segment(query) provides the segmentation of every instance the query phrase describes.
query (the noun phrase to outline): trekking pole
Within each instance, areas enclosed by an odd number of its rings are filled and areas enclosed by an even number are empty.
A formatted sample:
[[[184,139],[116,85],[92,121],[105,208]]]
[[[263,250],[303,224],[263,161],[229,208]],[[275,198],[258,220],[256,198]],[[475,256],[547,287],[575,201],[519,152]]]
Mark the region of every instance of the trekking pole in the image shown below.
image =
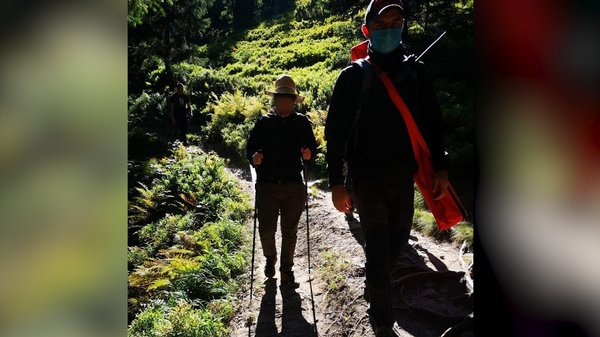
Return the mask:
[[[254,188],[254,192],[255,201],[254,199],[253,230],[252,255],[251,266],[251,281],[250,290],[249,309],[251,306],[253,294],[253,280],[255,257],[255,241],[256,237],[257,219],[257,191],[256,174],[254,168],[250,165],[251,174]]]
[[[256,187],[256,183],[254,183],[255,195],[254,211],[253,218],[254,216],[253,233],[252,254],[251,271],[251,275],[250,294],[248,307],[249,315],[247,323],[248,327],[248,336],[251,337],[251,328],[254,323],[254,317],[251,313],[251,309],[253,296],[253,283],[254,279],[253,274],[254,274],[255,252],[255,240],[256,236],[257,218],[257,204],[256,197],[257,199]]]
[[[256,235],[257,219],[257,212],[256,191],[256,184],[255,187],[255,196],[254,213],[253,218],[254,216],[253,233],[252,255],[251,270],[251,277],[250,298],[250,302],[251,304],[253,293],[253,280],[255,257],[255,239]]]
[[[425,49],[415,60],[416,63],[427,51],[443,37],[446,33],[446,31],[444,31],[440,36]]]
[[[306,222],[307,244],[308,270],[309,280],[309,284],[311,299],[313,318],[315,335],[318,336],[317,322],[316,315],[312,283],[311,269],[310,250],[309,218],[308,205],[308,172],[307,165],[306,161],[303,161],[303,169],[305,184],[305,192],[306,200],[305,204],[306,212]]]

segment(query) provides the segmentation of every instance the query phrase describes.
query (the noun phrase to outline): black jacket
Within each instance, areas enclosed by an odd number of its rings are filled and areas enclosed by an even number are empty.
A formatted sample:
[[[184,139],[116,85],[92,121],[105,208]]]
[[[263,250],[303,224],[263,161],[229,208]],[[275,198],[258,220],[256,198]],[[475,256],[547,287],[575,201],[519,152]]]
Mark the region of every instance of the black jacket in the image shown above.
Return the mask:
[[[316,154],[316,142],[308,117],[293,112],[283,119],[272,110],[268,115],[262,117],[256,123],[250,134],[246,150],[246,156],[251,165],[253,153],[262,152],[264,156],[262,164],[256,167],[259,182],[290,182],[301,181],[302,159],[300,151],[302,147],[309,147],[313,158]]]
[[[407,130],[401,115],[391,100],[381,80],[374,73],[370,90],[361,110],[357,124],[353,129],[357,107],[362,90],[363,69],[355,63],[342,70],[336,82],[329,108],[325,131],[327,143],[327,160],[330,186],[344,183],[343,162],[347,161],[349,175],[354,179],[401,179],[416,172],[417,166]],[[381,54],[369,49],[370,61],[388,73],[412,114],[431,151],[434,170],[445,169],[446,165],[442,144],[441,111],[430,80],[422,63],[404,62],[404,50],[402,46],[389,54]]]
[[[182,116],[186,116],[189,110],[190,98],[187,94],[180,93],[174,92],[169,98],[169,104],[173,104],[173,108],[175,116],[177,117]]]

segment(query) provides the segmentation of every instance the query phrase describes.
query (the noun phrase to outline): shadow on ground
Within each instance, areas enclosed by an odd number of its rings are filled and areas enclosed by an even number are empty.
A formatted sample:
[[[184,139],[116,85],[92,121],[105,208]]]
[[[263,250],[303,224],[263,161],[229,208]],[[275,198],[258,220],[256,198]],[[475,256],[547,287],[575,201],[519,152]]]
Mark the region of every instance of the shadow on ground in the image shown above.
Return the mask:
[[[444,262],[417,243],[406,245],[396,266],[392,269],[391,274],[393,306],[397,324],[401,329],[417,337],[441,336],[450,327],[456,326],[452,335],[449,331],[445,336],[473,336],[472,320],[470,316],[472,312],[472,300],[464,280],[464,272],[450,271]],[[364,248],[365,241],[358,218],[347,220],[349,229],[356,241]],[[417,237],[411,236],[412,242],[417,241]],[[429,267],[427,263],[428,261],[436,270]]]
[[[308,322],[304,317],[303,312],[309,312],[302,307],[302,299],[295,289],[283,285],[279,287],[282,299],[282,310],[280,314],[276,309],[277,279],[272,278],[265,281],[265,293],[262,298],[256,328],[255,337],[311,337],[316,336],[313,325]],[[281,331],[278,334],[276,320],[281,318]]]

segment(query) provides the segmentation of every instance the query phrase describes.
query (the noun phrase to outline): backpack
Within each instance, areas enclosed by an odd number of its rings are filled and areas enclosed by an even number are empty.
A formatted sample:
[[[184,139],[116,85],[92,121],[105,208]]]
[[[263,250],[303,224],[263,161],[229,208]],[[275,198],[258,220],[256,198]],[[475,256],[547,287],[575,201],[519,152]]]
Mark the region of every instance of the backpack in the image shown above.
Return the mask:
[[[367,106],[372,87],[373,84],[377,75],[373,66],[368,60],[368,40],[367,40],[351,48],[351,66],[360,68],[363,76],[360,93],[358,97],[358,101],[354,118],[349,135],[348,140],[353,139],[352,149],[356,150],[358,145],[358,129],[356,128],[362,110]],[[404,62],[408,62],[409,67],[407,67],[405,72],[398,74],[394,79],[399,83],[403,81],[406,76],[410,75],[413,79],[418,80],[419,76],[414,66],[415,60],[415,54],[405,56]],[[346,142],[345,153],[347,156],[349,144]]]

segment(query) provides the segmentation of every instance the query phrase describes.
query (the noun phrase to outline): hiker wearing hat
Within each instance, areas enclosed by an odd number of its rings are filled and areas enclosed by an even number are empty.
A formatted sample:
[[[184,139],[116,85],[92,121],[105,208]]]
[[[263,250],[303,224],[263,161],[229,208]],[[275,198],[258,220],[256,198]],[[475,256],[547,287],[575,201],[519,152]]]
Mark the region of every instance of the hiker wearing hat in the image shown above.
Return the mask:
[[[188,129],[189,120],[191,117],[191,102],[189,96],[184,93],[184,85],[181,83],[177,83],[176,88],[176,92],[169,97],[169,113],[172,124],[176,126],[178,130],[178,139],[180,139],[184,145],[187,145],[187,140],[186,136]]]
[[[402,40],[406,38],[407,25],[403,5],[400,0],[372,0],[367,8],[362,31],[368,42],[368,58],[354,62],[341,72],[335,84],[326,122],[327,156],[329,179],[333,204],[339,211],[347,213],[354,206],[344,185],[343,167],[345,161],[352,183],[352,199],[357,207],[365,240],[366,266],[366,285],[365,294],[370,300],[369,316],[377,336],[395,336],[392,327],[395,321],[391,299],[390,273],[408,240],[413,218],[413,176],[418,169],[406,124],[378,74],[383,71],[388,74],[396,90],[405,102],[430,149],[435,172],[434,185],[434,197],[439,198],[445,194],[448,182],[442,145],[441,112],[432,85],[425,72],[423,64],[406,55]]]
[[[260,240],[263,248],[263,253],[267,260],[264,272],[266,277],[270,278],[274,276],[277,259],[277,250],[275,244],[275,236],[279,214],[281,214],[281,228],[282,238],[280,260],[280,273],[281,283],[297,288],[299,285],[295,280],[292,268],[297,235],[298,224],[306,198],[305,188],[302,181],[303,160],[308,162],[316,152],[316,141],[309,121],[306,116],[294,113],[294,105],[303,101],[304,97],[298,95],[293,79],[287,75],[282,75],[277,78],[274,91],[267,91],[268,95],[273,96],[273,106],[268,114],[259,119],[252,130],[247,144],[246,157],[257,172],[256,199],[258,215]]]

